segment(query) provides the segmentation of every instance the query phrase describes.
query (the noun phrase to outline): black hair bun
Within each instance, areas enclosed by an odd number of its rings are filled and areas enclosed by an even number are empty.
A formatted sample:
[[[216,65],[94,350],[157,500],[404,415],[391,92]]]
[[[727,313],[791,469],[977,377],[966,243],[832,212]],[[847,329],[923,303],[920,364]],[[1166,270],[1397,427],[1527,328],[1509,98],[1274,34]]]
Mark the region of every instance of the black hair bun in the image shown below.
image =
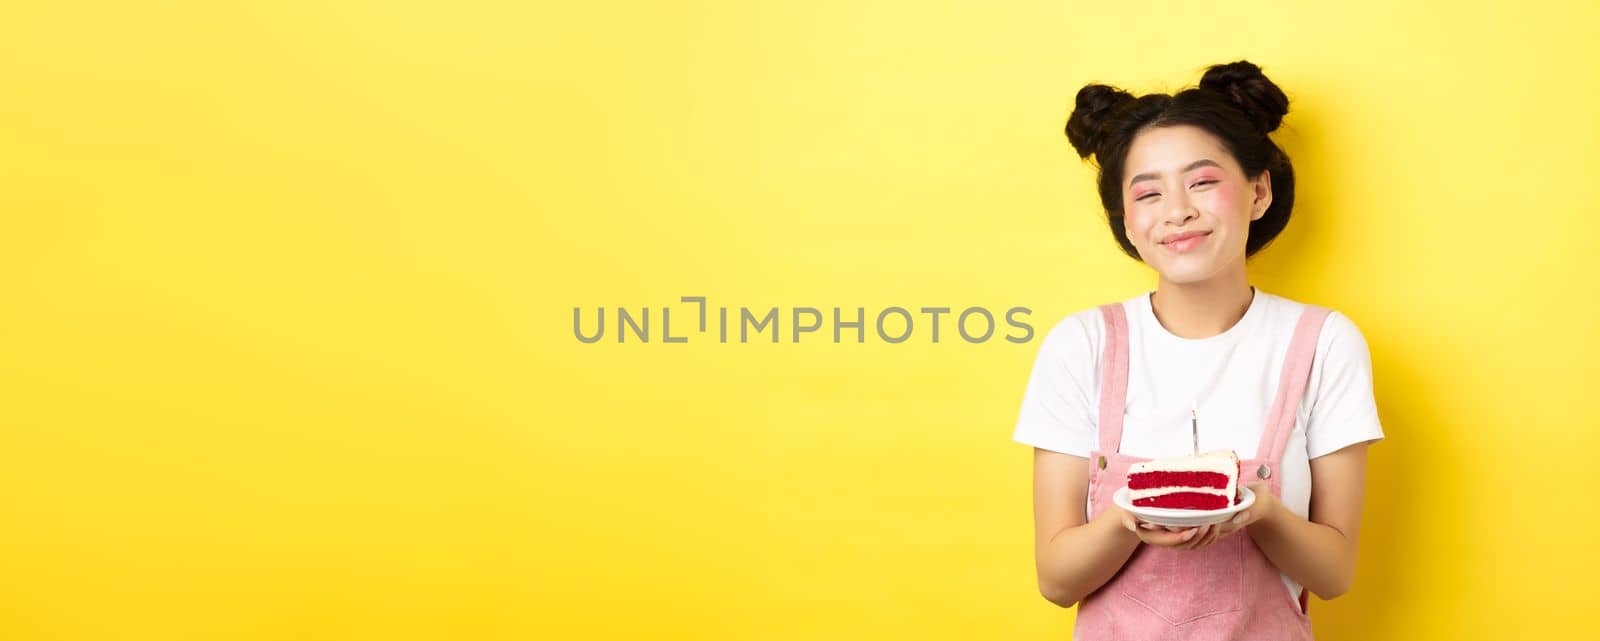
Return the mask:
[[[1081,158],[1086,159],[1097,150],[1103,139],[1107,122],[1116,109],[1133,101],[1134,97],[1121,89],[1101,84],[1088,84],[1077,92],[1074,109],[1068,119],[1065,129],[1066,136]]]
[[[1269,133],[1278,128],[1288,111],[1289,100],[1282,90],[1264,75],[1258,66],[1247,61],[1240,61],[1210,66],[1199,83],[1199,87],[1220,93],[1242,110],[1263,134]]]

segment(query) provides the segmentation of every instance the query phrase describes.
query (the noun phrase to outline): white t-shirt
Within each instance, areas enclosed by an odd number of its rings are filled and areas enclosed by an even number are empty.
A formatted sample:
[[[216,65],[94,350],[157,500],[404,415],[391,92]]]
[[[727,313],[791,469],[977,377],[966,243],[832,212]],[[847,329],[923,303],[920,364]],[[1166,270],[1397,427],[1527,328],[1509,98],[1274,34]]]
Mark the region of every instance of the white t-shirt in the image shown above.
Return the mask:
[[[1198,416],[1199,450],[1232,449],[1243,459],[1255,457],[1296,322],[1305,304],[1256,290],[1248,310],[1236,325],[1216,336],[1190,340],[1170,333],[1154,316],[1148,292],[1122,303],[1128,317],[1129,368],[1121,452],[1133,456],[1154,458],[1192,454],[1191,405]],[[1370,355],[1363,335],[1348,318],[1334,310],[1324,320],[1303,399],[1281,464],[1282,503],[1295,514],[1308,519],[1311,477],[1308,461],[1353,444],[1383,439],[1373,393]],[[1026,445],[1086,458],[1098,446],[1097,425],[1101,366],[1106,330],[1098,307],[1072,313],[1052,327],[1043,339],[1026,388],[1012,439]],[[1301,587],[1285,575],[1283,579],[1292,598],[1299,599]]]

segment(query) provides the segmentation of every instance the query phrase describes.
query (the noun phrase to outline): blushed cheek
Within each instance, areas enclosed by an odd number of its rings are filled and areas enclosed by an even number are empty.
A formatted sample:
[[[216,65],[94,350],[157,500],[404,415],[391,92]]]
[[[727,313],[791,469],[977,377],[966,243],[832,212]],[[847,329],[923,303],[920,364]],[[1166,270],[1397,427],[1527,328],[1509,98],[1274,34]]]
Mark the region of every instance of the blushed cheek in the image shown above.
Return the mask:
[[[1242,211],[1244,204],[1243,191],[1233,184],[1220,184],[1212,192],[1214,198],[1213,204],[1217,210],[1229,212]]]
[[[1136,243],[1141,242],[1145,234],[1149,231],[1150,221],[1150,216],[1146,213],[1135,210],[1127,210],[1124,217],[1125,231],[1132,241]]]

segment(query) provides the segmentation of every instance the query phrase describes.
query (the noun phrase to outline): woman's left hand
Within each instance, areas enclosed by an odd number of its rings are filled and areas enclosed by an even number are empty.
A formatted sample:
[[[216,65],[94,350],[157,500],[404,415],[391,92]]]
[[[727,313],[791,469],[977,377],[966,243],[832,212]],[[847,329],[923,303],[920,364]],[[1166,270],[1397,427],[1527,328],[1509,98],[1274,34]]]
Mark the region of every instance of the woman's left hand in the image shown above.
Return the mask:
[[[1277,514],[1283,507],[1280,500],[1272,493],[1267,483],[1253,483],[1245,486],[1255,494],[1255,502],[1251,507],[1238,513],[1231,520],[1211,525],[1207,531],[1195,541],[1185,546],[1186,549],[1198,549],[1234,532]]]

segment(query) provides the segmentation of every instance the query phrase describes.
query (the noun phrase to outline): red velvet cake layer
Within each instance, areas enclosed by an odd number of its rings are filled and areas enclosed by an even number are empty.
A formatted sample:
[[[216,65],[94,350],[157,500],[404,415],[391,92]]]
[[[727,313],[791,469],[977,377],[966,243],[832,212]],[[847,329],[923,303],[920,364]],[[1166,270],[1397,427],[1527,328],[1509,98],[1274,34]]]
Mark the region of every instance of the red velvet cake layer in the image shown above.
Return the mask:
[[[1176,492],[1168,494],[1133,500],[1133,504],[1138,507],[1209,510],[1227,508],[1231,506],[1231,500],[1226,496],[1194,492]]]
[[[1154,472],[1136,473],[1129,476],[1128,487],[1133,490],[1167,487],[1188,487],[1226,489],[1228,485],[1228,477],[1222,473],[1195,471],[1168,471],[1166,472]]]

